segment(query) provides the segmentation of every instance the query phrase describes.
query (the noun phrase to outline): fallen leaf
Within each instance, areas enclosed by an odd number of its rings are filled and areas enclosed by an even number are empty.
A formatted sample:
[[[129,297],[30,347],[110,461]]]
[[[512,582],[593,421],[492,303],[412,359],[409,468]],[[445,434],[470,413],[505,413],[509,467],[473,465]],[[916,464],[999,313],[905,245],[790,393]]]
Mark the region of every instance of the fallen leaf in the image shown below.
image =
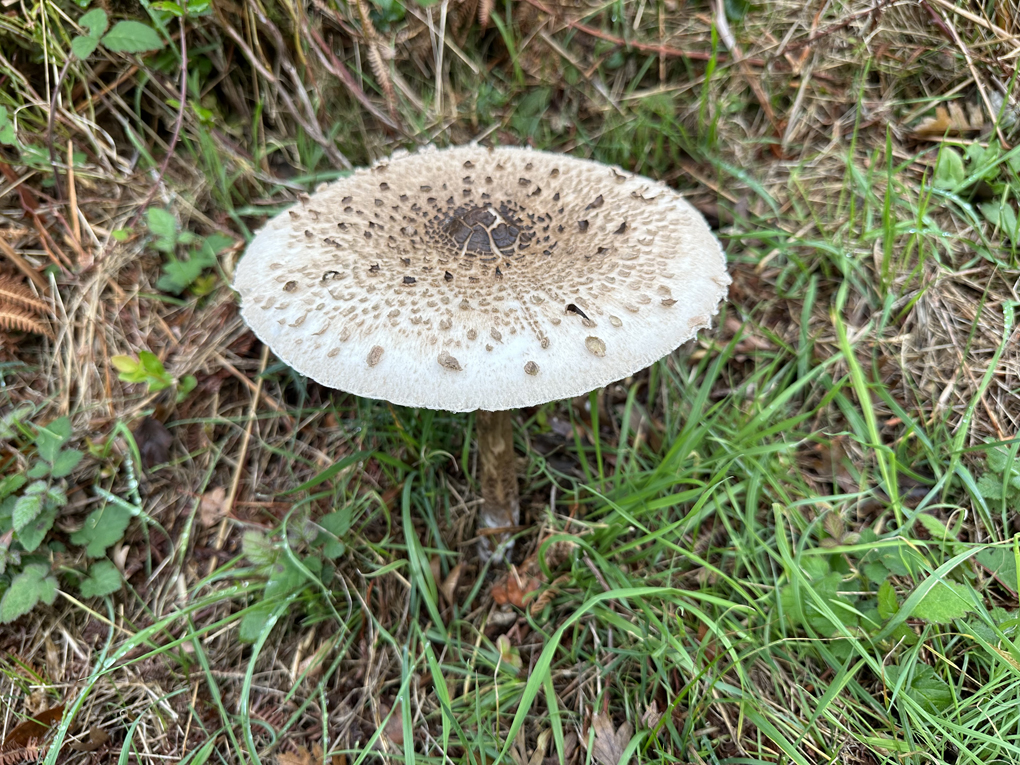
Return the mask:
[[[279,754],[277,760],[279,765],[313,765],[313,760],[312,753],[304,747],[298,747],[295,753],[283,753]]]
[[[82,742],[70,742],[68,746],[72,750],[80,752],[90,752],[95,751],[110,740],[110,736],[103,730],[97,726],[92,726],[89,730],[89,737],[88,741]]]
[[[963,133],[980,131],[984,126],[984,116],[979,104],[968,104],[966,113],[958,101],[949,102],[948,108],[938,105],[935,110],[935,116],[927,119],[918,124],[914,130],[915,135],[923,137],[940,137],[948,133]]]
[[[218,524],[227,513],[227,508],[225,507],[226,491],[224,487],[218,486],[202,495],[199,504],[199,522],[203,527],[208,528]]]
[[[500,580],[493,584],[491,591],[494,601],[499,605],[511,604],[518,608],[525,608],[525,598],[528,593],[538,590],[544,582],[544,577],[531,575],[522,576],[517,567],[511,566],[510,571]]]
[[[51,678],[58,683],[62,681],[63,677],[63,666],[59,649],[50,637],[47,635],[44,640],[45,656],[47,671]]]
[[[441,571],[441,561],[439,555],[433,555],[430,560],[430,570],[434,582],[438,585],[442,578]]]
[[[392,708],[393,712],[386,723],[384,729],[384,733],[387,739],[395,746],[401,748],[404,743],[404,738],[401,702],[398,700]],[[380,709],[380,717],[384,719],[391,709],[387,704],[383,703]]]
[[[664,714],[659,711],[657,702],[654,698],[649,705],[647,705],[644,713],[641,717],[642,724],[647,728],[654,729],[659,723]]]
[[[592,746],[592,753],[595,760],[600,765],[628,765],[622,759],[624,752],[633,735],[633,729],[629,721],[625,721],[619,728],[614,731],[612,717],[607,713],[598,713],[593,715],[591,725],[594,732],[594,740]]]
[[[501,663],[513,667],[514,674],[522,669],[523,665],[519,650],[512,645],[506,634],[497,636],[497,647],[499,651]]]
[[[64,705],[58,705],[38,714],[33,718],[24,720],[13,728],[4,740],[0,751],[6,751],[27,746],[30,741],[42,738],[51,726],[62,718],[64,710]]]
[[[173,440],[172,436],[163,423],[148,415],[135,430],[133,434],[146,470],[169,461],[169,449]]]
[[[459,581],[464,569],[464,563],[458,563],[449,573],[441,585],[440,590],[443,597],[447,604],[451,606],[455,604],[456,600],[456,591]]]

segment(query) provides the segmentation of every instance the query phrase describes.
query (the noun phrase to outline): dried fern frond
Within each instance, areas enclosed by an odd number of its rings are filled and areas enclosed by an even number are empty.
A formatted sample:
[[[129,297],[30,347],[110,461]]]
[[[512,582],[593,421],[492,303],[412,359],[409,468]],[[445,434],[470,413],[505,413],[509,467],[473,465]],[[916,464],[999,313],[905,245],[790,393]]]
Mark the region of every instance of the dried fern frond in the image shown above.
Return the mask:
[[[45,302],[37,297],[23,281],[10,275],[0,274],[0,306],[7,303],[27,308],[37,314],[45,314],[49,312],[49,308]]]
[[[28,333],[42,335],[52,339],[53,334],[48,326],[40,320],[39,316],[26,309],[7,303],[0,303],[0,330],[16,330]]]
[[[478,8],[478,16],[479,24],[484,31],[487,27],[494,7],[494,0],[480,0]]]
[[[393,84],[383,52],[383,44],[362,0],[356,0],[356,5],[361,22],[363,36],[368,47],[368,57],[371,68],[386,99],[391,116],[395,116],[396,110],[396,96]]]

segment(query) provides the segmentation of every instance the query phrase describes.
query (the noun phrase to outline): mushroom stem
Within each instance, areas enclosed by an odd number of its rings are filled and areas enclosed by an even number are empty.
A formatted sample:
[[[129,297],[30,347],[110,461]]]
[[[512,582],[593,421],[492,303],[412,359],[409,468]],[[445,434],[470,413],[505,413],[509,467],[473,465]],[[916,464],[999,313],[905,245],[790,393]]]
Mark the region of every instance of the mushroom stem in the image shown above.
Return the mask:
[[[507,558],[513,545],[512,530],[519,522],[519,502],[518,485],[514,460],[512,419],[510,410],[493,412],[480,410],[476,412],[478,439],[480,482],[483,503],[478,517],[479,551],[483,561],[494,555],[497,559]],[[504,529],[498,533],[485,533],[485,529]]]

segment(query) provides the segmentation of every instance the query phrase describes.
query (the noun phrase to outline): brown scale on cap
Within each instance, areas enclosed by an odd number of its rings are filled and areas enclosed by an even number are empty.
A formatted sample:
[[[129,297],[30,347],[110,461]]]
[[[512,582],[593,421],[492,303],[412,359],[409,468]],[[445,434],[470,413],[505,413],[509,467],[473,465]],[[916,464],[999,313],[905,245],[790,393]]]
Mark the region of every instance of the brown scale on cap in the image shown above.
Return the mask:
[[[246,320],[289,364],[328,385],[400,403],[457,410],[509,408],[582,393],[633,373],[676,347],[709,322],[729,283],[721,250],[698,213],[665,185],[593,162],[527,150],[471,147],[399,155],[334,183],[265,226],[238,267],[236,283]]]

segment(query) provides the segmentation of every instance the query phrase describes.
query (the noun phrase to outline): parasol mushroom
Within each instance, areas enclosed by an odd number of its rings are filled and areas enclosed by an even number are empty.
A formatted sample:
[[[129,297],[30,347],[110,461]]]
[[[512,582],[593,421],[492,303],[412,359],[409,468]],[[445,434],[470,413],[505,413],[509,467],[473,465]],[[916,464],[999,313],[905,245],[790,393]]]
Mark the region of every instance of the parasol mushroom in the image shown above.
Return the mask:
[[[482,507],[479,518],[482,556],[505,555],[512,543],[509,533],[519,522],[518,489],[513,457],[512,409],[584,394],[647,367],[707,327],[730,283],[723,252],[701,215],[666,184],[591,161],[521,148],[489,148],[473,145],[442,150],[430,147],[414,153],[402,152],[322,188],[270,222],[256,235],[234,277],[245,321],[280,359],[323,385],[401,405],[459,412],[476,411]]]

